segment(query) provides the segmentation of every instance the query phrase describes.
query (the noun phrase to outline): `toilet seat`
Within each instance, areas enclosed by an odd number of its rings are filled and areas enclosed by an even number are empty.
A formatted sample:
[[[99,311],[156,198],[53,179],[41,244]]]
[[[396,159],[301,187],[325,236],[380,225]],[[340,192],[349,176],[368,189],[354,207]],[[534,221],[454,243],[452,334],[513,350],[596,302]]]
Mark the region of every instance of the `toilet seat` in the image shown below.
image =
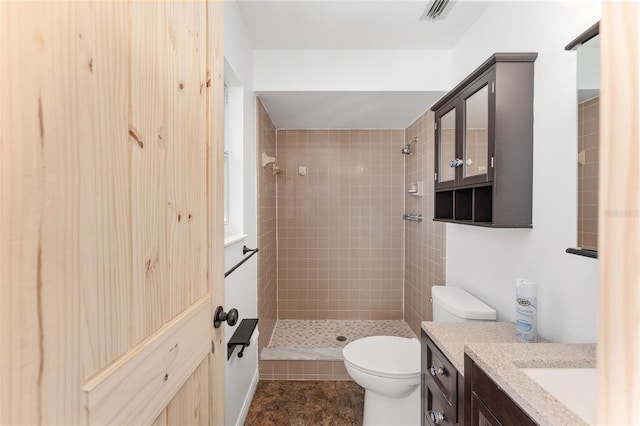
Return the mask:
[[[353,341],[343,348],[344,361],[353,368],[368,374],[386,378],[414,378],[420,376],[420,344],[417,339],[411,339],[394,336],[372,336]]]

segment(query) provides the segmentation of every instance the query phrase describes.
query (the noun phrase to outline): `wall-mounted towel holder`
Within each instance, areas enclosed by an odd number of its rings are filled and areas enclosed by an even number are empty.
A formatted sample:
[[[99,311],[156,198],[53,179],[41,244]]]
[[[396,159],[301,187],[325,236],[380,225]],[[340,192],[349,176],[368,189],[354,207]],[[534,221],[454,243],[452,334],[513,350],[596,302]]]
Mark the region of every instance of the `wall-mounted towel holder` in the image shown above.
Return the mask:
[[[238,346],[243,346],[238,354],[239,359],[243,357],[243,353],[245,348],[251,344],[251,337],[258,323],[258,319],[243,319],[227,344],[227,359],[230,359],[237,345]]]
[[[284,170],[279,167],[276,162],[276,158],[274,157],[269,156],[264,152],[262,152],[262,167],[270,171],[273,175],[277,175],[285,173],[284,172]]]
[[[403,220],[414,221],[422,222],[423,218],[422,214],[404,214],[403,216]]]

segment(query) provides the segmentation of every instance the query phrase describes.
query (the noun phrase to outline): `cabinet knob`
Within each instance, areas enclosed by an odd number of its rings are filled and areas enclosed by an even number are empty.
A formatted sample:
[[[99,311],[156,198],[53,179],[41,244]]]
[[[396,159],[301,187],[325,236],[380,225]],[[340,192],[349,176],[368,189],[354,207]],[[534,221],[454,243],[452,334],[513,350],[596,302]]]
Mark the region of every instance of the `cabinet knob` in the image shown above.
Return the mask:
[[[450,161],[450,167],[452,168],[456,168],[462,166],[464,162],[463,161],[462,159],[457,158],[455,159]]]
[[[430,417],[433,423],[436,424],[441,424],[444,420],[445,419],[443,414],[440,412],[434,411],[430,411]]]
[[[441,367],[431,366],[430,371],[430,372],[433,377],[437,377],[439,375],[444,375],[445,373],[444,369]]]

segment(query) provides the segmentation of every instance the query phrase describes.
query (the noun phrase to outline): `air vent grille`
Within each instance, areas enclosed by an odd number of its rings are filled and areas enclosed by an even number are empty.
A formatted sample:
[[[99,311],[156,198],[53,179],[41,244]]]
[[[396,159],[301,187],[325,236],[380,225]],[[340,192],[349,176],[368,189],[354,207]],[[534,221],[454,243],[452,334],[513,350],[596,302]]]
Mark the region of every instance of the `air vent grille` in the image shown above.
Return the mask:
[[[422,19],[436,19],[442,15],[446,7],[450,0],[431,0],[427,5],[425,12],[422,17]]]

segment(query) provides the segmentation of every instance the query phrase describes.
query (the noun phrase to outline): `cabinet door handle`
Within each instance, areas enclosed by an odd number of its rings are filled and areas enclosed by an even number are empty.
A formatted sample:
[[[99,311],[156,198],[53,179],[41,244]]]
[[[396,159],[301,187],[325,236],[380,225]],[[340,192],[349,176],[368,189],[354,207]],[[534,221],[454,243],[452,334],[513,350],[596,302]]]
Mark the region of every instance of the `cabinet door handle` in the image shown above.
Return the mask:
[[[444,421],[445,417],[444,416],[441,412],[431,411],[430,412],[430,417],[433,423],[436,424],[440,424]]]
[[[464,162],[463,161],[462,159],[458,158],[455,159],[450,161],[450,167],[452,168],[456,168],[462,166]]]
[[[431,366],[430,371],[432,376],[435,377],[444,375],[445,373],[444,369],[441,367]]]

